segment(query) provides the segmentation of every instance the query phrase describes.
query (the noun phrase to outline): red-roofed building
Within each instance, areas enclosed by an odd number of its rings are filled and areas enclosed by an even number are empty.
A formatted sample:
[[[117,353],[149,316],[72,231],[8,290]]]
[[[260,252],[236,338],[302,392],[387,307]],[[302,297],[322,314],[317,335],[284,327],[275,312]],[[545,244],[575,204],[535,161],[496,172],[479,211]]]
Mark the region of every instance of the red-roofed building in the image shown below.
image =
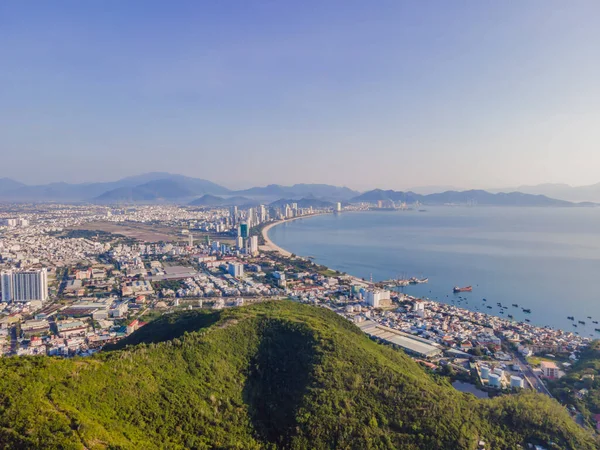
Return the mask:
[[[131,323],[127,325],[127,335],[128,335],[132,333],[138,329],[146,325],[147,323],[139,321],[140,320],[136,319],[131,322]]]

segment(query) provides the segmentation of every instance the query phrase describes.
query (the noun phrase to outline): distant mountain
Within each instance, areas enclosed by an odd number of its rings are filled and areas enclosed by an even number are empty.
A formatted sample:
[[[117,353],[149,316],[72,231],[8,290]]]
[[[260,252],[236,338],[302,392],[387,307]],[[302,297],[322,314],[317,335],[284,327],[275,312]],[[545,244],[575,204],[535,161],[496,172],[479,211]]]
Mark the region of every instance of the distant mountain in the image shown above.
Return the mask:
[[[358,195],[360,193],[346,187],[341,187],[324,184],[297,184],[290,186],[285,186],[273,184],[265,187],[256,187],[234,192],[238,195],[253,196],[259,197],[292,198],[314,197],[329,201],[342,201],[347,200]]]
[[[461,204],[473,202],[479,205],[504,206],[574,206],[574,203],[564,201],[550,198],[542,195],[534,195],[517,192],[493,194],[483,190],[470,190],[460,192],[456,191],[452,191],[436,194],[432,194],[424,196],[423,203],[432,204],[444,204],[448,203]]]
[[[27,185],[20,182],[7,178],[0,178],[0,193],[12,191],[23,187]]]
[[[391,200],[397,202],[415,203],[417,201],[422,201],[424,196],[413,192],[407,192],[388,190],[375,189],[357,196],[349,200],[350,203],[375,203],[379,201]]]
[[[459,189],[454,186],[442,185],[430,185],[428,186],[424,186],[412,187],[406,190],[409,192],[413,192],[418,194],[425,195],[449,191],[458,191]]]
[[[34,186],[27,186],[12,180],[7,181],[0,181],[0,200],[9,201],[44,202],[48,201],[65,202],[77,202],[98,201],[105,202],[113,200],[120,202],[124,202],[130,199],[135,202],[142,201],[155,201],[161,199],[175,200],[181,197],[174,196],[174,192],[187,198],[208,193],[215,194],[229,194],[229,189],[206,180],[161,172],[155,172],[137,176],[129,177],[112,182],[71,184],[65,183],[56,183]],[[148,183],[160,182],[154,185]],[[7,185],[6,190],[1,186]]]
[[[176,181],[169,179],[150,181],[139,186],[133,187],[122,187],[111,190],[95,198],[95,201],[103,203],[128,203],[147,202],[170,201],[193,196],[194,192]]]
[[[482,190],[454,191],[425,195],[416,194],[413,192],[408,192],[373,190],[360,195],[350,200],[351,203],[375,203],[380,200],[391,200],[395,202],[399,202],[414,203],[418,201],[424,204],[434,205],[451,204],[464,204],[473,203],[479,205],[502,206],[575,206],[576,204],[562,200],[554,199],[541,195],[534,195],[517,192],[505,193],[492,193]]]
[[[255,204],[256,202],[246,197],[238,196],[229,197],[227,198],[216,196],[209,194],[205,194],[205,195],[190,202],[189,205],[192,206],[242,206]]]
[[[295,203],[297,204],[299,208],[311,208],[309,207],[318,208],[325,208],[332,207],[335,205],[331,202],[315,198],[289,199],[283,199],[283,198],[269,204],[270,207],[279,207],[277,208],[285,207],[285,205]]]
[[[514,188],[506,189],[499,189],[491,190],[491,192],[500,192],[498,191],[510,192],[514,191],[536,195],[545,195],[549,197],[567,201],[578,202],[595,202],[600,203],[600,183],[591,185],[574,187],[567,184],[552,184],[531,185],[525,185]]]

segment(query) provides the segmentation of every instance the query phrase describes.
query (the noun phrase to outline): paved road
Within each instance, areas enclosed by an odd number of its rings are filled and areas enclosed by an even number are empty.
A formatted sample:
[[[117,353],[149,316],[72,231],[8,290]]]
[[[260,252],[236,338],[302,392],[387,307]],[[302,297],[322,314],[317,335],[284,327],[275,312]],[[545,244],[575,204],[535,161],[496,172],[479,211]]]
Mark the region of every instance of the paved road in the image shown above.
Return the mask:
[[[545,394],[552,397],[551,393],[542,381],[538,377],[530,366],[525,357],[521,355],[516,355],[519,361],[524,375],[532,387],[534,389],[541,393]]]
[[[17,330],[17,326],[13,325],[10,332],[11,334],[11,354],[16,354],[18,347]]]

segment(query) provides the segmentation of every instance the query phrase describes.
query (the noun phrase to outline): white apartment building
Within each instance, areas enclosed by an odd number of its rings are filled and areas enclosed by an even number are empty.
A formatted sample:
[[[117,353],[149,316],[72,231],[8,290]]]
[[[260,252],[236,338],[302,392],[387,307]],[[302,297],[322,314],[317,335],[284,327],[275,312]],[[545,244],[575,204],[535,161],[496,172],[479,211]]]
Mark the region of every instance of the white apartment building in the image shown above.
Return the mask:
[[[26,302],[36,300],[46,301],[48,298],[48,290],[47,271],[45,268],[37,270],[27,270],[17,271],[13,270],[5,271],[0,274],[2,293],[2,302]]]
[[[228,273],[234,277],[239,278],[243,276],[244,274],[244,268],[243,264],[239,263],[229,263],[228,268]]]
[[[251,236],[249,239],[249,250],[251,255],[255,255],[258,254],[258,236]]]
[[[382,290],[366,290],[364,293],[365,302],[370,306],[376,308],[380,307],[383,300],[390,300],[390,291]]]

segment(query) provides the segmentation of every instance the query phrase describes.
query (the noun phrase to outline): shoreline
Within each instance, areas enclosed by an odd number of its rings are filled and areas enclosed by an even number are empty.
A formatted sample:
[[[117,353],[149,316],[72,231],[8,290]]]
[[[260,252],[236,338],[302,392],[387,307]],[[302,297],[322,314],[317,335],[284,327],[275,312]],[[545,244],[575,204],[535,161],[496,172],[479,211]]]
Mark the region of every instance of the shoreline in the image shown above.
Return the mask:
[[[327,214],[333,214],[325,212],[326,213],[319,213],[290,218],[277,221],[269,224],[263,228],[261,233],[264,240],[266,243],[260,246],[260,250],[265,251],[272,251],[276,252],[285,257],[290,257],[292,253],[284,249],[276,244],[269,238],[268,233],[270,229],[281,224],[294,221],[300,219],[310,218]]]

